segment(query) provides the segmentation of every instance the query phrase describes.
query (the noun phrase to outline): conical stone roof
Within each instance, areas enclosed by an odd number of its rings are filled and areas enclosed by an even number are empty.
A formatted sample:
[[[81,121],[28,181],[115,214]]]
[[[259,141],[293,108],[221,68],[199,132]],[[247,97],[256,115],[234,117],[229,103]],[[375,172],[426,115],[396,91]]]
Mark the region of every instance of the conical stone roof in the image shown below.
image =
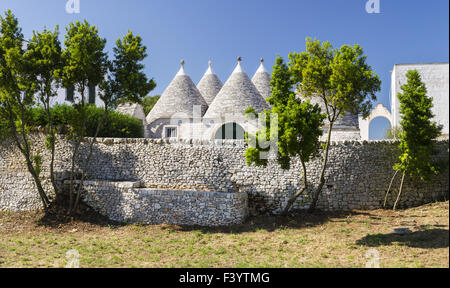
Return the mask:
[[[255,109],[257,113],[269,108],[268,104],[258,91],[254,84],[243,70],[239,58],[237,66],[231,75],[213,101],[204,116],[204,118],[213,119],[225,118],[226,115],[235,114],[242,115],[243,118],[245,110],[250,106]]]
[[[271,87],[270,83],[271,79],[269,74],[266,70],[263,64],[264,60],[265,59],[261,59],[261,63],[258,69],[252,79],[252,81],[264,99],[266,99],[271,96]]]
[[[209,61],[209,67],[200,81],[197,86],[198,89],[202,95],[208,105],[210,105],[223,86],[223,84],[216,74],[213,72],[212,67],[212,63],[213,62]]]
[[[182,61],[180,70],[161,96],[147,117],[147,122],[149,124],[158,119],[170,119],[175,114],[180,115],[184,114],[188,118],[193,118],[193,111],[195,105],[201,106],[201,112],[202,116],[206,112],[208,105],[191,79],[184,71],[184,61]]]
[[[127,115],[137,118],[141,119],[141,115],[145,114],[144,113],[143,107],[139,104],[135,103],[124,103],[117,106],[116,111],[117,112]]]

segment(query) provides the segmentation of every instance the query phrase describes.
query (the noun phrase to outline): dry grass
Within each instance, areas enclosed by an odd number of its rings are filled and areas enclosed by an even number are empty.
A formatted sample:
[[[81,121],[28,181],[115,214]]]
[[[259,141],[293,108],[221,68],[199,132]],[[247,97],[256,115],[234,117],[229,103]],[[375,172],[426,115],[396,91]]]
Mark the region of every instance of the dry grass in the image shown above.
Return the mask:
[[[381,267],[449,267],[449,201],[396,212],[383,210],[371,211],[354,211],[345,213],[308,215],[303,213],[289,218],[271,217],[258,217],[250,219],[246,224],[225,228],[182,227],[170,225],[147,226],[137,225],[120,226],[76,221],[62,224],[42,224],[42,213],[0,213],[0,267],[64,267],[67,261],[66,252],[74,248],[81,254],[80,267],[365,267],[367,261],[366,254],[369,249],[378,249]],[[401,236],[393,234],[393,228],[404,227],[412,230],[412,234]]]

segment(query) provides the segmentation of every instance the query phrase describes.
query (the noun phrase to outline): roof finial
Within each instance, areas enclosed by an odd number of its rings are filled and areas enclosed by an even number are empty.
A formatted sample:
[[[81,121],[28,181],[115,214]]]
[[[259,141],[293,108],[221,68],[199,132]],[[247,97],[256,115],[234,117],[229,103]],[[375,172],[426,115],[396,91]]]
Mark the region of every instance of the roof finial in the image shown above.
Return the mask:
[[[214,74],[212,68],[212,62],[211,59],[208,63],[209,66],[206,72],[204,73],[207,74]]]
[[[184,67],[185,61],[183,60],[182,59],[180,63],[181,65],[179,72],[178,71],[177,76],[182,75],[186,75],[185,70],[184,72]]]
[[[264,63],[263,65],[264,60],[262,57],[260,60],[261,63],[257,71],[255,72],[258,73],[267,73],[267,72],[264,67]]]
[[[238,63],[234,71],[232,72],[234,73],[238,73],[245,72],[242,69],[241,64],[242,58],[240,55],[237,59]]]

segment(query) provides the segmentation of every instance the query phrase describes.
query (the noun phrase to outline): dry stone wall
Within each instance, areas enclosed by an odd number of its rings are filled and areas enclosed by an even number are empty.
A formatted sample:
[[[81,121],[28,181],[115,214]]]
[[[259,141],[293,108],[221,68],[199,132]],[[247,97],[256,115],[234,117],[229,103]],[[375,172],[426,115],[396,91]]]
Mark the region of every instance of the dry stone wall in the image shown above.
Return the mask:
[[[176,203],[182,203],[182,191],[197,191],[199,203],[211,203],[208,197],[218,197],[219,193],[242,193],[248,195],[248,205],[251,213],[279,213],[289,198],[302,184],[300,164],[294,160],[290,171],[282,170],[277,163],[272,162],[266,167],[246,166],[244,154],[247,145],[242,141],[223,140],[209,141],[200,141],[192,140],[171,142],[159,139],[117,139],[103,138],[94,148],[94,152],[88,172],[89,179],[111,181],[132,181],[139,182],[141,188],[151,189],[161,194],[177,195],[171,199]],[[317,206],[324,210],[371,209],[381,208],[386,190],[393,173],[392,167],[398,156],[397,142],[385,141],[345,141],[332,143],[325,185]],[[22,157],[11,143],[3,143],[0,147],[0,209],[16,211],[39,208],[40,203],[34,188],[34,184],[23,163]],[[407,179],[404,188],[404,193],[400,202],[401,207],[415,206],[448,197],[449,185],[448,170],[426,183]],[[108,206],[101,208],[114,210],[115,202],[105,200],[122,194],[128,211],[138,211],[133,200],[140,193],[131,189],[125,193],[118,189],[114,195],[99,192],[89,200],[93,207],[96,201]],[[72,146],[71,142],[61,138],[58,142],[56,168],[58,180],[63,181],[68,175]],[[321,165],[320,158],[308,163],[310,190],[296,202],[295,208],[306,208],[309,204],[311,191],[317,186]],[[148,224],[168,219],[161,215],[150,217],[162,212],[149,207],[150,202],[144,201],[145,205],[141,206],[140,216],[135,216],[140,222],[149,217]],[[436,157],[441,161],[445,162],[448,169],[448,139],[438,142],[439,153]],[[43,146],[43,137],[37,137],[35,143],[44,157],[43,179],[47,177],[48,156]],[[202,215],[196,207],[194,212],[188,210],[196,203],[186,199],[186,215]],[[76,161],[80,166],[87,153],[87,144],[81,148],[82,157]],[[388,199],[388,204],[392,205],[396,196],[396,191]],[[393,184],[397,188],[399,179]],[[180,195],[169,192],[176,190]]]
[[[88,181],[84,186],[83,200],[89,205],[110,219],[119,222],[153,224],[160,224],[165,223],[183,225],[220,226],[239,224],[244,221],[248,213],[247,193],[225,193],[202,191],[168,190],[141,188],[140,182],[122,182]]]

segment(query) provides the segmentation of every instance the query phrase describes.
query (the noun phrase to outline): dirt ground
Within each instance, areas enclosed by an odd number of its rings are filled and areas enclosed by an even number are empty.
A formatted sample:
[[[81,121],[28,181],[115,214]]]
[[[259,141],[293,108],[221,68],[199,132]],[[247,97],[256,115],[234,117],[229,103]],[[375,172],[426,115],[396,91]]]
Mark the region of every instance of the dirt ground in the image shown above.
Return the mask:
[[[91,214],[81,219],[72,219],[65,217],[45,216],[43,212],[15,213],[0,212],[0,267],[65,267],[69,264],[82,267],[283,267],[363,267],[369,264],[384,267],[449,267],[449,201],[394,212],[389,210],[363,211],[354,211],[339,213],[317,213],[312,215],[300,212],[287,218],[268,216],[251,217],[245,224],[222,228],[184,227],[172,225],[121,225]],[[394,228],[407,228],[412,232],[401,236],[394,233]]]

